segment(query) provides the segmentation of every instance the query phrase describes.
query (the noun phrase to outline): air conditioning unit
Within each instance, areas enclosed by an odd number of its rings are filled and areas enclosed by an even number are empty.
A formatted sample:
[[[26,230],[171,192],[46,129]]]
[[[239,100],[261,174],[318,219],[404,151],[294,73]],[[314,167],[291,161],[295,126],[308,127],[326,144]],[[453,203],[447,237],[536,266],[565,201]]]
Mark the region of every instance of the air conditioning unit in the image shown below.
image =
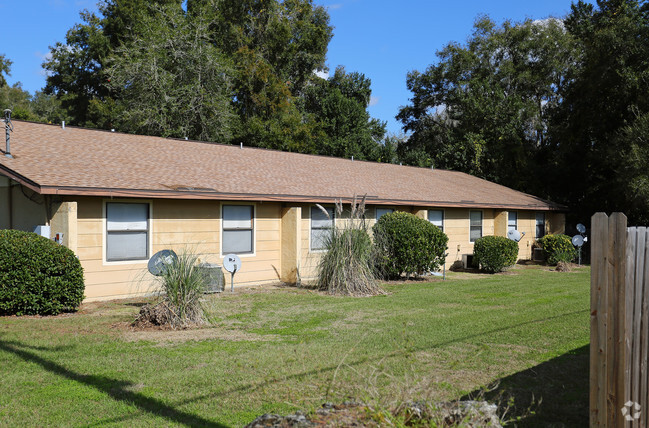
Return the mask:
[[[532,260],[535,261],[544,261],[544,256],[543,249],[541,248],[533,248],[532,256]]]
[[[207,286],[205,292],[206,293],[219,293],[223,291],[225,286],[225,279],[220,265],[214,264],[205,263],[201,263],[196,267],[202,274],[206,279]]]
[[[470,269],[474,267],[473,264],[473,254],[463,254],[462,257],[462,259],[464,266],[465,269]]]

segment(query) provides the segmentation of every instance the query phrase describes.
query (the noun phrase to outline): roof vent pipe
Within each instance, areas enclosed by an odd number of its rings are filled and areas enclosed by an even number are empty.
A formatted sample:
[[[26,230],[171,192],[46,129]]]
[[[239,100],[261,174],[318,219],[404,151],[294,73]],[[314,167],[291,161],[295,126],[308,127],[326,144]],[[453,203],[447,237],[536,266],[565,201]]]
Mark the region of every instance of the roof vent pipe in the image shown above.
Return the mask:
[[[352,154],[351,159],[351,161],[354,161],[354,157]]]
[[[5,157],[13,159],[10,149],[10,134],[13,130],[13,126],[11,122],[11,109],[4,109],[4,118],[3,120],[5,124],[6,136],[6,144]]]
[[[240,149],[243,149],[243,144],[241,141],[240,145]]]
[[[65,129],[65,121],[62,121],[61,124],[62,129]]]

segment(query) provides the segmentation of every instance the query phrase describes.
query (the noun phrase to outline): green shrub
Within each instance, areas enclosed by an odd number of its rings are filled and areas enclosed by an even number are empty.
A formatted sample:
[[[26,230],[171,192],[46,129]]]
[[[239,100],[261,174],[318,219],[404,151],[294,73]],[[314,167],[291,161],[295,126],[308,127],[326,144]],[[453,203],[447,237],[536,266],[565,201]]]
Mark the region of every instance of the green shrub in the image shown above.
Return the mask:
[[[474,244],[474,263],[486,272],[493,273],[500,272],[515,264],[517,260],[519,248],[518,243],[505,237],[499,236],[485,236],[476,240]]]
[[[52,315],[76,310],[84,297],[84,285],[83,270],[78,259],[71,250],[37,234],[13,230],[0,230],[0,314],[13,314],[18,315],[31,314]]]
[[[564,262],[569,263],[577,257],[577,251],[573,245],[569,236],[561,234],[555,235],[546,235],[536,241],[543,249],[546,260],[549,265],[557,265],[558,262]]]
[[[382,216],[373,227],[374,239],[377,256],[378,271],[386,278],[398,278],[404,273],[408,276],[414,273],[420,274],[425,272],[438,270],[445,260],[448,238],[440,229],[424,219],[419,218],[411,214],[402,212],[393,212]]]

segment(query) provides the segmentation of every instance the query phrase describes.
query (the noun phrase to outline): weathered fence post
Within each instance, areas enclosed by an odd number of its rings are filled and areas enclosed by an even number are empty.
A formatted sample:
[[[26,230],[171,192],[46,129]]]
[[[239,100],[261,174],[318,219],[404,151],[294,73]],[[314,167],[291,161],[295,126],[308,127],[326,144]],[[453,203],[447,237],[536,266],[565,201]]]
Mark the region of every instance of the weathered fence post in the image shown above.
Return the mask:
[[[590,427],[645,428],[649,426],[649,374],[648,370],[649,348],[649,230],[645,227],[627,227],[625,215],[616,212],[609,218],[603,213],[597,213],[592,217],[591,230],[591,276]]]
[[[626,295],[625,291],[627,232],[627,219],[623,213],[613,213],[610,218],[604,213],[597,213],[592,217],[591,230],[591,341],[590,394],[590,427],[624,427],[625,422],[620,410],[624,405],[628,383],[625,380],[626,360],[625,319]]]

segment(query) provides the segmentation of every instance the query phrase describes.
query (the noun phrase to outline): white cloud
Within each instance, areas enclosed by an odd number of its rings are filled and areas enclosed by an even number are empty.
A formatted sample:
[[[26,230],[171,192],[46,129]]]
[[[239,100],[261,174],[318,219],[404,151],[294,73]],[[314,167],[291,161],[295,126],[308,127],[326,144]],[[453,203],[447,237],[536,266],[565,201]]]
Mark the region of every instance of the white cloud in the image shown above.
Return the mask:
[[[317,76],[323,79],[328,79],[329,77],[329,73],[330,72],[326,71],[315,70],[314,73]]]
[[[381,98],[376,96],[372,96],[370,97],[369,106],[374,106],[378,104],[380,99]]]
[[[330,10],[334,10],[342,8],[343,4],[341,3],[335,3],[337,4],[332,4],[325,7]]]

